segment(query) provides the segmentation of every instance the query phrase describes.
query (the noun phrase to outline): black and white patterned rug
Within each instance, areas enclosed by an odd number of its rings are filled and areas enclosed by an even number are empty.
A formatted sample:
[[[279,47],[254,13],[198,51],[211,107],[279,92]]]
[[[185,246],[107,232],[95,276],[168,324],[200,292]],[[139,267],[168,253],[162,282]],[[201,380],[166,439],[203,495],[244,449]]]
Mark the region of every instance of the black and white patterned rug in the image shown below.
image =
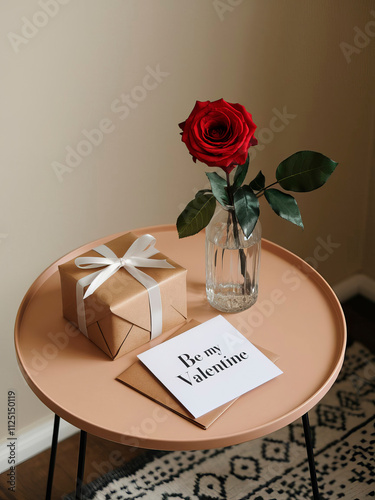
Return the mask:
[[[275,500],[308,499],[312,497],[302,424],[300,420],[264,438],[227,448],[200,451],[166,452],[146,452],[125,466],[104,476],[84,487],[85,500],[245,500]],[[375,497],[375,453],[374,449],[375,397],[375,356],[358,342],[348,348],[343,368],[333,387],[316,408],[309,412],[321,500],[362,500]],[[75,497],[71,495],[64,500],[70,500]]]

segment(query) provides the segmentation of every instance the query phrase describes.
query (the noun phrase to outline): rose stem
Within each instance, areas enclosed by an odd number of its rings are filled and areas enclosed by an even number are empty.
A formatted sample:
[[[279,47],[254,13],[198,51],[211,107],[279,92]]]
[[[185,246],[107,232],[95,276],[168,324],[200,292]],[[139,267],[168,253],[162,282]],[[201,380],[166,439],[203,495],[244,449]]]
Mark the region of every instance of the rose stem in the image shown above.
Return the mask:
[[[230,181],[230,174],[226,171],[227,184],[227,188],[228,196],[230,204],[233,209],[229,209],[232,216],[234,237],[236,244],[239,249],[240,260],[241,266],[241,273],[244,278],[245,284],[246,287],[246,257],[244,251],[240,246],[240,242],[239,238],[237,218],[235,212],[233,195],[231,190]]]
[[[276,181],[263,188],[259,191],[258,191],[256,195],[257,197],[258,198],[264,195],[264,193],[267,189],[276,184],[278,184],[278,181]]]

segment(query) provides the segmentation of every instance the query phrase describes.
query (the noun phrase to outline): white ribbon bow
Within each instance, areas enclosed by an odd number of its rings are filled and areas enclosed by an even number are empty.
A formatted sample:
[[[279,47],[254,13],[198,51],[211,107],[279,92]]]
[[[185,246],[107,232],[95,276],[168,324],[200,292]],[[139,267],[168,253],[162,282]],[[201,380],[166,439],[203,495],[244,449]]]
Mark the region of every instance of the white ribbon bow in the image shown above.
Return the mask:
[[[149,299],[151,323],[151,340],[162,333],[162,307],[160,290],[157,282],[151,277],[136,267],[163,268],[175,268],[165,260],[155,259],[149,259],[159,251],[155,247],[156,240],[153,236],[146,234],[135,240],[123,256],[119,258],[110,248],[105,245],[101,245],[93,249],[104,257],[79,257],[75,259],[76,266],[82,269],[90,269],[94,268],[105,267],[105,269],[95,272],[78,280],[76,288],[76,297],[79,329],[88,337],[87,330],[84,303],[84,299],[88,297],[108,279],[120,269],[124,268],[139,282],[147,289]],[[84,287],[89,286],[84,295]]]

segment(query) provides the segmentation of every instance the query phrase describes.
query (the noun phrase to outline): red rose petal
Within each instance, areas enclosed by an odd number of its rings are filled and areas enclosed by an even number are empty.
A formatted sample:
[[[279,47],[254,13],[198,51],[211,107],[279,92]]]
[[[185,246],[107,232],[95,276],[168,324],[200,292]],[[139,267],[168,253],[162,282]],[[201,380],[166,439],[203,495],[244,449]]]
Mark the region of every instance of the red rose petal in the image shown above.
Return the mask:
[[[253,136],[256,127],[252,120],[252,115],[241,105],[228,103],[222,99],[213,102],[207,101],[203,102],[197,101],[187,120],[179,125],[182,130],[182,138],[194,160],[198,159],[210,166],[218,166],[227,171],[232,171],[236,164],[243,164],[246,160],[249,147],[257,144],[257,140]]]

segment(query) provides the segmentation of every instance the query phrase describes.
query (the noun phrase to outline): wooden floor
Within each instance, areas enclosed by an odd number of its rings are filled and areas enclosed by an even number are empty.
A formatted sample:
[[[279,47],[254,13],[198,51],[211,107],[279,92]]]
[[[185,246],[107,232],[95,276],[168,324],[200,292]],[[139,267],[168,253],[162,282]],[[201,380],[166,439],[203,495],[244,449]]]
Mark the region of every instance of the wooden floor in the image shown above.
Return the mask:
[[[50,450],[46,451],[16,467],[16,493],[8,491],[7,473],[0,474],[0,500],[44,500],[45,496]],[[130,449],[126,446],[104,440],[88,434],[85,467],[85,483],[93,481],[107,472],[117,468],[140,453],[140,450]],[[58,444],[52,496],[53,500],[61,499],[67,494],[75,490],[75,485],[78,461],[79,433]]]
[[[44,500],[49,460],[49,449],[16,467],[16,493],[8,491],[7,472],[0,475],[0,500]],[[87,447],[85,471],[85,482],[89,482],[111,470],[115,469],[134,457],[143,451],[136,450],[89,435],[87,442]],[[343,304],[348,327],[348,344],[357,339],[375,353],[375,304],[361,297],[356,297]],[[65,494],[74,491],[78,456],[79,434],[59,443],[57,455],[52,498],[61,500]]]

